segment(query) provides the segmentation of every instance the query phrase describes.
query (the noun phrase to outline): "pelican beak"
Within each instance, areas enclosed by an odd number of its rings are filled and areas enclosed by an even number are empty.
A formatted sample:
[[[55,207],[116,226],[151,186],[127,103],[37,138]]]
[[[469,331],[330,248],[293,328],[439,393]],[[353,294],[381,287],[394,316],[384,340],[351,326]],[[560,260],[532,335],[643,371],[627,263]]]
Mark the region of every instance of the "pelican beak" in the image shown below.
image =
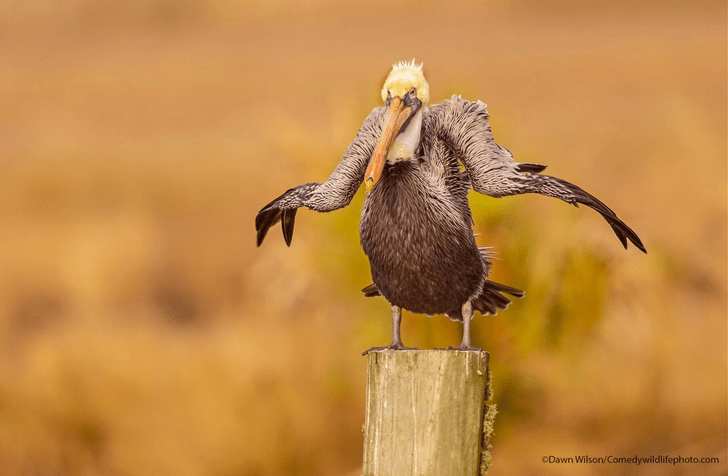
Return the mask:
[[[382,132],[366,171],[365,178],[365,185],[368,192],[376,183],[380,177],[390,149],[402,127],[412,113],[412,108],[408,106],[404,106],[403,100],[399,97],[393,97],[388,107]]]

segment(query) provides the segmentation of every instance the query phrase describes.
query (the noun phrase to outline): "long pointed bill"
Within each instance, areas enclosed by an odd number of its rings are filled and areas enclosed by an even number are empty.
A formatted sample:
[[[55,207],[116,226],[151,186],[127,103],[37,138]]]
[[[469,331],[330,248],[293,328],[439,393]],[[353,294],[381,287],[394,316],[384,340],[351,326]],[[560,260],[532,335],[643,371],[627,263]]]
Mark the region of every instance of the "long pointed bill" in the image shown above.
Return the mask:
[[[365,178],[365,184],[368,192],[376,183],[380,177],[390,149],[402,126],[412,113],[411,107],[403,107],[403,103],[402,99],[398,97],[394,97],[391,101],[386,113],[385,121],[382,132],[366,171]]]

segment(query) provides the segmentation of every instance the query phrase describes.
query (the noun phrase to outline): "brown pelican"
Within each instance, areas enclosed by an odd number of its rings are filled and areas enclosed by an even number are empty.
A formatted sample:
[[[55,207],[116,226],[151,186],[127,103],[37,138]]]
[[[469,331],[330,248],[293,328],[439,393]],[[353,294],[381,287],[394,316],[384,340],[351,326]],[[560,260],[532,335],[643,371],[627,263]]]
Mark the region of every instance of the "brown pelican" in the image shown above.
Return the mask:
[[[557,198],[576,206],[583,204],[599,212],[607,221],[625,248],[629,239],[639,250],[646,251],[638,236],[606,205],[579,187],[556,177],[541,174],[546,165],[515,162],[510,152],[495,142],[489,125],[486,105],[479,101],[471,102],[457,96],[428,108],[429,88],[420,66],[413,61],[396,63],[385,81],[381,94],[386,106],[375,108],[368,116],[336,168],[325,182],[303,184],[289,190],[263,207],[256,217],[257,245],[261,244],[271,226],[281,221],[285,242],[290,246],[297,209],[304,206],[320,212],[328,212],[348,205],[363,181],[368,191],[360,221],[360,242],[370,262],[373,284],[362,289],[366,296],[381,295],[391,304],[393,338],[390,345],[367,350],[405,349],[400,336],[401,309],[430,315],[443,314],[464,324],[463,337],[458,350],[475,350],[470,341],[470,322],[475,310],[489,315],[506,308],[510,301],[504,294],[522,298],[523,291],[487,280],[491,265],[488,252],[476,245],[467,195],[471,187],[477,192],[494,197],[535,193]]]

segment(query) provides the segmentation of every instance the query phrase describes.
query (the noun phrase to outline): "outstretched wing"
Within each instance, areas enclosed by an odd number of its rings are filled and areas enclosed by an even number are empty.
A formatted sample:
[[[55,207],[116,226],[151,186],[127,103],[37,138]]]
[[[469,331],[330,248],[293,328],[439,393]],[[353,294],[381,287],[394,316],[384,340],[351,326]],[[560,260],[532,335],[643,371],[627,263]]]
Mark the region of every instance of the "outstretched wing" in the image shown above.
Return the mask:
[[[545,165],[515,162],[509,150],[495,143],[488,120],[489,116],[486,105],[479,101],[475,102],[466,101],[454,95],[451,99],[430,108],[434,122],[430,122],[440,139],[445,141],[467,170],[474,190],[480,193],[494,197],[500,197],[528,193],[536,193],[560,199],[575,206],[583,204],[599,212],[610,225],[625,249],[629,240],[641,251],[647,252],[638,235],[628,226],[608,207],[598,199],[574,184],[552,176],[538,174],[545,169]]]
[[[382,116],[383,108],[375,108],[366,119],[341,160],[325,183],[307,183],[288,190],[261,209],[256,217],[257,244],[259,247],[271,227],[280,221],[287,246],[291,244],[297,208],[306,207],[319,212],[327,212],[344,207],[349,204],[364,179],[365,171],[375,147],[382,128]]]

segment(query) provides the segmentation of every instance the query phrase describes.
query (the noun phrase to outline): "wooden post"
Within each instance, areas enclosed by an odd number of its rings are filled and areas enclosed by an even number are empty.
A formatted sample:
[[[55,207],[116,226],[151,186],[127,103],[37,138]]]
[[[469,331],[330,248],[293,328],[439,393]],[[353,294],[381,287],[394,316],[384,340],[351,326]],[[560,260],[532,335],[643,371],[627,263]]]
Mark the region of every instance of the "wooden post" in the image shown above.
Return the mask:
[[[432,350],[414,351],[375,351],[368,355],[366,410],[364,434],[363,476],[483,476],[490,465],[490,442],[495,414],[495,405],[485,403],[491,398],[488,352]]]

